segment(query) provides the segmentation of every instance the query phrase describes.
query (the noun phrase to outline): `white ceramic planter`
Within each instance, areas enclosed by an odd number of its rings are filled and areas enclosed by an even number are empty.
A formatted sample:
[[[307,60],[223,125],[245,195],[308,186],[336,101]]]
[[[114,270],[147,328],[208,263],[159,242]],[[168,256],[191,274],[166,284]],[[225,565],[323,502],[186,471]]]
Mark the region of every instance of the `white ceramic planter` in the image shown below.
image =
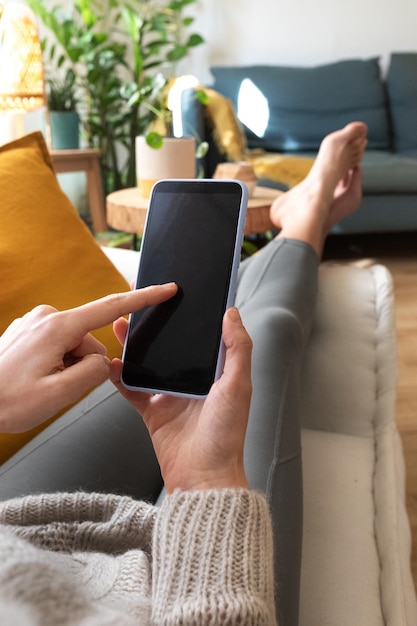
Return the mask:
[[[195,178],[196,172],[195,141],[193,137],[171,138],[164,138],[162,147],[157,149],[151,147],[147,144],[144,136],[138,136],[136,139],[136,164],[137,182],[141,195],[146,198],[149,197],[151,189],[155,182],[161,179],[170,178]]]

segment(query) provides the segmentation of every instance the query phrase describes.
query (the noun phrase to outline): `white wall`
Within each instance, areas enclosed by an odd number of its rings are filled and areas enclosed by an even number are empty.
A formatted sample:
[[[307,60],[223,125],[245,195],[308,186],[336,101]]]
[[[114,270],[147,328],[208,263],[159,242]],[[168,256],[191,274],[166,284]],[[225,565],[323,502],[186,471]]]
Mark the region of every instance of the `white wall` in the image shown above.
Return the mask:
[[[200,0],[194,11],[195,18],[194,29],[205,37],[207,43],[194,51],[185,68],[206,84],[210,78],[208,68],[212,65],[254,64],[258,63],[290,65],[314,65],[352,57],[380,56],[385,67],[391,51],[417,51],[417,0]]]
[[[179,65],[179,71],[193,73],[205,84],[211,80],[209,69],[211,65],[253,64],[314,65],[346,58],[380,56],[384,68],[392,51],[417,51],[417,0],[197,0],[196,6],[188,10],[197,18],[192,28],[205,37],[206,43],[193,51],[187,61]],[[55,4],[67,5],[68,0],[56,0]],[[24,2],[24,0],[7,0],[13,2]]]

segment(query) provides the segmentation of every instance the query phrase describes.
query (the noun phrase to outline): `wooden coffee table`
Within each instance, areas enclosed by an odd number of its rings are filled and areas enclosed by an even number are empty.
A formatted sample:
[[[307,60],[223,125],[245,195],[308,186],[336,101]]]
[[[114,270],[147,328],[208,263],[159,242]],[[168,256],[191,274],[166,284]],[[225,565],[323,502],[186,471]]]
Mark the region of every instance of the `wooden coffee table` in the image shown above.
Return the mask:
[[[107,221],[108,225],[115,229],[125,232],[137,234],[142,234],[144,227],[149,200],[140,195],[138,188],[129,188],[114,192],[108,195],[106,200],[107,212]],[[270,208],[273,202],[282,192],[278,190],[262,187],[256,187],[252,196],[249,200],[245,228],[245,234],[255,233],[262,233],[272,229],[276,228],[270,220],[269,215]]]

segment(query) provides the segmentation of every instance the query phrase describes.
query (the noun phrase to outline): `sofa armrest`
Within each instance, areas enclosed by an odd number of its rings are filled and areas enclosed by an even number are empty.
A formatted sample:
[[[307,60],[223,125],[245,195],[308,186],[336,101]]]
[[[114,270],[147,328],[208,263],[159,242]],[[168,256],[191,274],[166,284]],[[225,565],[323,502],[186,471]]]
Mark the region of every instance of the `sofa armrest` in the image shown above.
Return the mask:
[[[396,338],[392,281],[386,268],[376,265],[365,268],[343,265],[323,264],[320,270],[317,309],[307,350],[301,385],[304,503],[304,531],[301,594],[300,626],[320,626],[324,623],[335,624],[378,626],[414,626],[417,622],[417,604],[410,566],[411,540],[405,501],[405,474],[402,447],[395,421],[395,404],[397,377]]]
[[[316,312],[305,360],[303,376],[303,412],[304,426],[311,429],[364,437],[373,437],[375,430],[380,431],[393,421],[396,395],[397,371],[393,289],[390,274],[386,268],[379,265],[363,268],[347,265],[323,264],[320,269]]]
[[[136,278],[139,260],[139,252],[132,250],[120,248],[115,248],[103,246],[101,249],[104,253],[130,285],[135,282]]]

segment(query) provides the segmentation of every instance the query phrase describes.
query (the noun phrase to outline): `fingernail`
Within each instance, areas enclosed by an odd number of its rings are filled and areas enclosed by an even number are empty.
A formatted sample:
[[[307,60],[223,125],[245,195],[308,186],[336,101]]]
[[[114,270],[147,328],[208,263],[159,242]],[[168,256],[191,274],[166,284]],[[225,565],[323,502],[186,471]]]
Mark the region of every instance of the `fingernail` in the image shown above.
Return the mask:
[[[237,323],[241,323],[241,317],[239,312],[237,308],[235,307],[233,307],[228,310],[229,319],[230,318],[232,322]]]

